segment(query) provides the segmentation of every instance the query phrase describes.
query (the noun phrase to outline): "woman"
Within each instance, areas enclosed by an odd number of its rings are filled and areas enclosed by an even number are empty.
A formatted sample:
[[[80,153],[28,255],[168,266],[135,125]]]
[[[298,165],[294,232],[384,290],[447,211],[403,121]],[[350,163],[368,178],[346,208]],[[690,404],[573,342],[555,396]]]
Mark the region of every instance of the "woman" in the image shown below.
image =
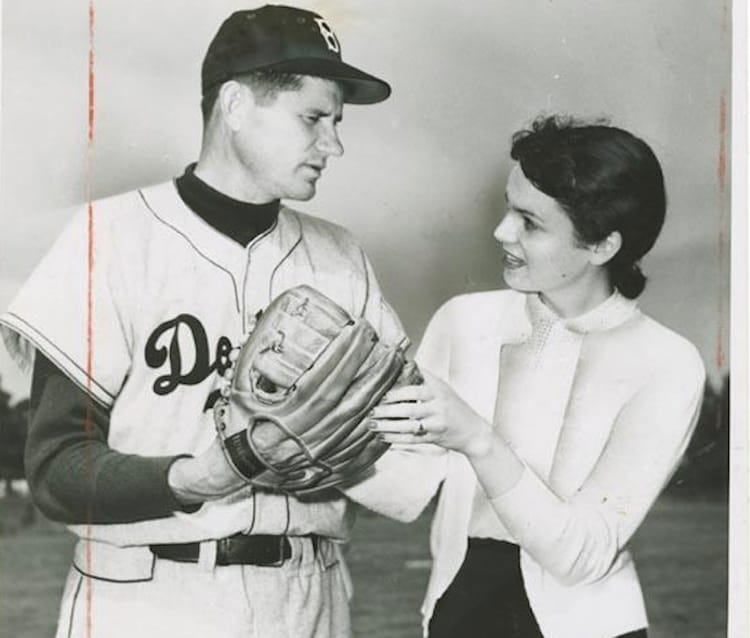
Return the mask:
[[[514,136],[511,155],[516,162],[507,183],[507,212],[494,233],[504,252],[504,279],[511,289],[456,296],[439,309],[428,327],[417,357],[426,375],[426,384],[392,390],[373,414],[373,428],[392,443],[431,443],[452,450],[432,529],[433,568],[423,609],[425,634],[430,637],[605,638],[646,636],[647,621],[638,578],[626,545],[680,461],[695,423],[704,384],[704,368],[693,345],[640,312],[636,300],[646,284],[638,262],[651,249],[662,227],[666,204],[662,171],[656,158],[645,142],[620,129],[547,117]]]

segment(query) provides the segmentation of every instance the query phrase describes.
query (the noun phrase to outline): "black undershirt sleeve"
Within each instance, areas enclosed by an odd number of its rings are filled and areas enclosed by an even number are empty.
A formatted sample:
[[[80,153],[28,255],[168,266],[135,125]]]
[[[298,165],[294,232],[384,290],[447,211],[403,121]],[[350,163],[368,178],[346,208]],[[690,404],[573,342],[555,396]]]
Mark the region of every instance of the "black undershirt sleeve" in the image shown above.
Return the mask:
[[[31,416],[25,456],[26,477],[35,502],[42,512],[51,519],[70,524],[123,523],[166,517],[177,511],[195,511],[199,506],[184,507],[176,500],[167,483],[167,473],[171,464],[181,456],[147,457],[121,453],[113,450],[106,444],[109,427],[109,413],[40,353],[36,352],[30,400]]]

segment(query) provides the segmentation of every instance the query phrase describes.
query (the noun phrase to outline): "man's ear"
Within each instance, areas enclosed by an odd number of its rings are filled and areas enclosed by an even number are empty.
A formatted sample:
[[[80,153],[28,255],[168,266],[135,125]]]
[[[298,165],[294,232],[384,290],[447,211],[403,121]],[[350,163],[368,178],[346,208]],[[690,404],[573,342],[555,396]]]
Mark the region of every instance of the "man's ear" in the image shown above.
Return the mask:
[[[218,97],[218,101],[222,118],[230,130],[235,131],[240,129],[245,119],[246,111],[254,102],[252,91],[246,86],[234,80],[229,80],[221,86]]]
[[[622,246],[622,236],[618,231],[614,231],[605,238],[596,244],[591,245],[589,258],[591,263],[598,266],[604,265],[608,262],[618,253]]]

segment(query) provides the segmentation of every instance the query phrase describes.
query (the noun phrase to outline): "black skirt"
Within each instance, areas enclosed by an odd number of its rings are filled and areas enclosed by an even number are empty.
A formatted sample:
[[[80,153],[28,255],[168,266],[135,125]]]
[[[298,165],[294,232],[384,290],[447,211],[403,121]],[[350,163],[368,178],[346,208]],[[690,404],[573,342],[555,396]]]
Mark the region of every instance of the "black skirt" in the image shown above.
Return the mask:
[[[448,588],[437,602],[429,627],[429,638],[543,638],[530,606],[523,583],[520,566],[520,551],[518,545],[492,539],[470,538],[466,555],[461,568]],[[613,638],[647,638],[647,630],[643,629]]]

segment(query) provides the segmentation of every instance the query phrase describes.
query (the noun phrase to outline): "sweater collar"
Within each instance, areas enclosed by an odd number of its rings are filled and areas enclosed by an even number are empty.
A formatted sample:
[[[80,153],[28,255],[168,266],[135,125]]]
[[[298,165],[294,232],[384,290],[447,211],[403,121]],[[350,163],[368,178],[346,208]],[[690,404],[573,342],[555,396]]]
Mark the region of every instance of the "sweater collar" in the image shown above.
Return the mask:
[[[576,317],[566,319],[560,316],[543,302],[539,294],[528,294],[526,301],[526,313],[534,329],[552,325],[560,323],[565,329],[575,333],[584,334],[603,331],[616,327],[630,319],[638,312],[636,301],[625,297],[616,290],[609,298],[594,308]]]

